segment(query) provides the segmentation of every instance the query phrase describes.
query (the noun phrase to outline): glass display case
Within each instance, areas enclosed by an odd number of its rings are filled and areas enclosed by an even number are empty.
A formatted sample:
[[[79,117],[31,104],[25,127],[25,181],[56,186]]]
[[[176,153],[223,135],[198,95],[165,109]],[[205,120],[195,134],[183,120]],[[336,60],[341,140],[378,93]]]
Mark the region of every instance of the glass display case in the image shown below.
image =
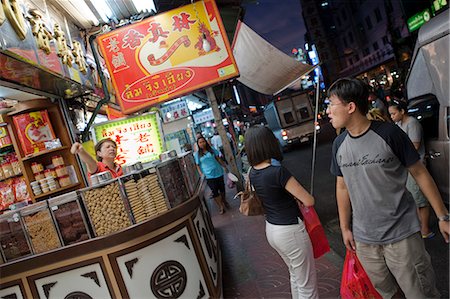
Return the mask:
[[[25,207],[19,211],[23,221],[24,225],[31,244],[32,249],[35,254],[37,254],[61,247],[62,245],[48,206],[47,200]]]
[[[121,192],[118,179],[115,179],[110,181],[93,187],[85,188],[79,191],[82,197],[83,202],[87,212],[89,220],[92,226],[95,236],[101,236],[110,234],[128,227],[132,224],[132,218],[130,212]]]
[[[200,176],[197,169],[192,152],[188,152],[183,154],[179,156],[179,160],[180,166],[188,188],[190,197],[191,196],[193,196],[196,190],[198,183],[200,179]]]
[[[0,249],[3,260],[7,262],[23,257],[33,254],[32,253],[31,247],[26,235],[22,220],[18,212],[11,212],[0,215]]]
[[[185,201],[190,197],[184,178],[182,174],[181,168],[177,158],[173,158],[164,162],[163,162],[156,166],[158,177],[160,181],[166,196],[166,198],[170,208],[173,208]]]
[[[65,246],[89,239],[91,237],[89,232],[88,225],[81,209],[78,195],[76,191],[73,191],[48,200],[48,204],[53,216],[62,241]]]

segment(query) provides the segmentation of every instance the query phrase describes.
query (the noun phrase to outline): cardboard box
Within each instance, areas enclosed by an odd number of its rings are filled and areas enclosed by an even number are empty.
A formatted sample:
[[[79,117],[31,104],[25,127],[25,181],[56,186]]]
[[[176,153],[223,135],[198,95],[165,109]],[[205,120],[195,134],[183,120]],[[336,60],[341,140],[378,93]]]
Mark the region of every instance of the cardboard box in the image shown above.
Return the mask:
[[[26,113],[14,116],[13,115],[13,119],[21,145],[25,155],[28,155],[42,151],[46,149],[44,142],[51,140],[56,138],[55,134],[51,125],[47,110],[41,110],[43,111],[38,111]]]

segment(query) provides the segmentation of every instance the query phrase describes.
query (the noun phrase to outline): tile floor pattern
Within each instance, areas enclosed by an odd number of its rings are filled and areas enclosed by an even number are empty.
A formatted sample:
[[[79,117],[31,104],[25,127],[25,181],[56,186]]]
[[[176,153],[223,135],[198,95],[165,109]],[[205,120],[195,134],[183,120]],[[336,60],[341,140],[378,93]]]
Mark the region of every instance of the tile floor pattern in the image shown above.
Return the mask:
[[[227,198],[232,207],[220,216],[217,209],[212,200],[207,189],[205,195],[212,216],[212,220],[218,236],[222,251],[223,294],[224,298],[291,298],[289,276],[287,267],[277,253],[271,248],[266,239],[265,232],[265,222],[263,216],[248,217],[240,215],[238,210],[239,202],[230,198],[236,193],[228,189]],[[328,259],[332,252],[316,260],[316,265],[320,298],[338,298],[341,275],[341,270]]]

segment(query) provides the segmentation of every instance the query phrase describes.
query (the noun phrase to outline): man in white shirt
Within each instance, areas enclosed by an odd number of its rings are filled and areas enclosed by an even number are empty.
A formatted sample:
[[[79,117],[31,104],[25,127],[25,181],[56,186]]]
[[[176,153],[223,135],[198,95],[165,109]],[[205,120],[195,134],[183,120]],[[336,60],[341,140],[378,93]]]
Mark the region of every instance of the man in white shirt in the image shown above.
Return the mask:
[[[216,149],[220,151],[221,157],[223,157],[224,156],[223,147],[222,139],[221,138],[217,131],[215,131],[213,137],[211,139],[211,145]]]

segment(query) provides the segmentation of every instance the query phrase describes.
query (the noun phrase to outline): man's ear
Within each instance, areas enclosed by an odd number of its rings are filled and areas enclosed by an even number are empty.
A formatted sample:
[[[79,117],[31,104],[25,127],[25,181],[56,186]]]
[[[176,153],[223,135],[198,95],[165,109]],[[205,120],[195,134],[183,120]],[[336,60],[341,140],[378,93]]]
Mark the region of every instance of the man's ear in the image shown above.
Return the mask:
[[[348,108],[348,113],[350,114],[354,113],[357,109],[357,107],[355,103],[353,102],[349,102],[347,106]]]

